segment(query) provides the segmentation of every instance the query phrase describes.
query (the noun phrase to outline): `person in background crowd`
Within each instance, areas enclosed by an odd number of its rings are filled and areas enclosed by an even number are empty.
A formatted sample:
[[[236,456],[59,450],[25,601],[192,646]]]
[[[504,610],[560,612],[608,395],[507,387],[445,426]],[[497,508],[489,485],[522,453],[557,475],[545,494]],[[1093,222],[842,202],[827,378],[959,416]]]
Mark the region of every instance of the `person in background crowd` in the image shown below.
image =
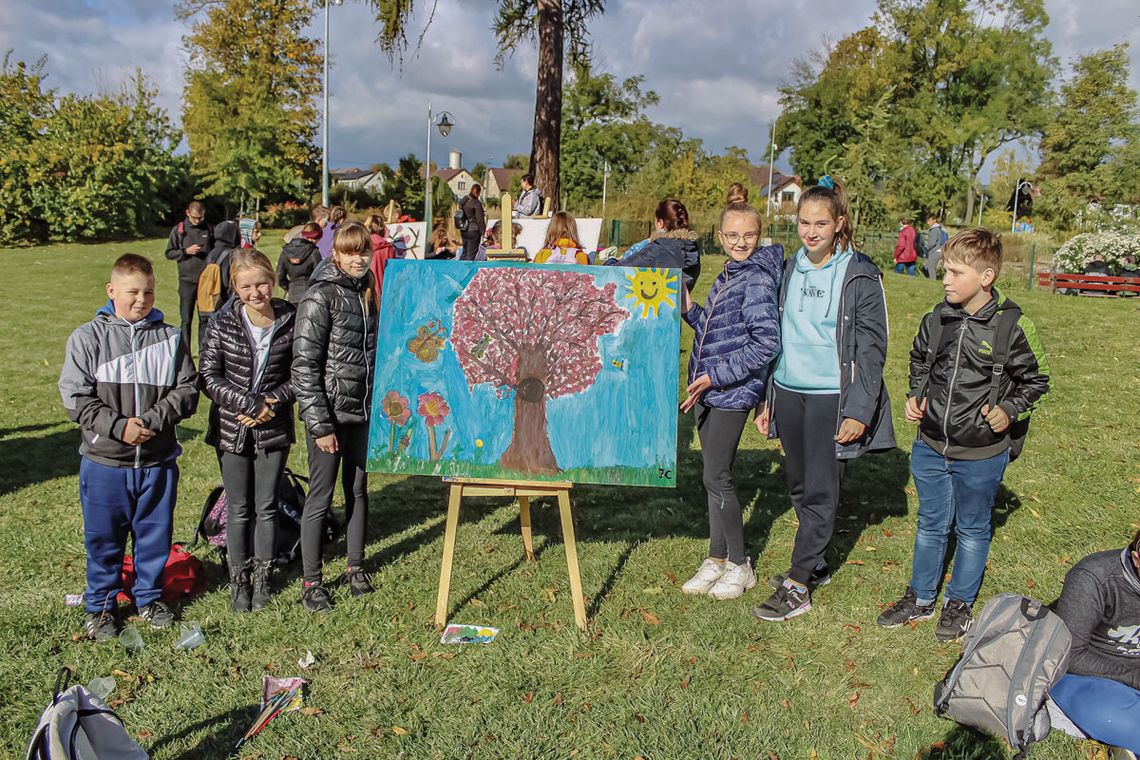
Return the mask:
[[[538,214],[542,207],[542,200],[540,192],[534,185],[534,175],[526,172],[521,179],[521,184],[523,191],[516,202],[514,208],[514,217],[529,217]]]
[[[165,252],[166,258],[177,262],[179,276],[180,328],[181,338],[189,353],[191,345],[192,324],[196,306],[199,277],[206,264],[206,258],[213,246],[213,234],[205,219],[205,205],[200,201],[193,201],[186,208],[186,217],[171,230]]]
[[[300,236],[284,244],[276,270],[278,284],[287,294],[287,300],[294,305],[298,305],[308,289],[311,275],[322,260],[316,243],[322,238],[322,228],[315,222],[310,222],[303,226]]]
[[[334,206],[329,211],[327,219],[327,223],[323,225],[322,235],[317,244],[322,260],[327,260],[332,254],[336,230],[342,225],[347,217],[347,212],[342,206]]]
[[[480,199],[482,187],[476,183],[472,187],[468,195],[461,201],[460,206],[468,227],[460,232],[463,242],[462,260],[474,260],[481,240],[486,230],[486,224],[484,206]]]

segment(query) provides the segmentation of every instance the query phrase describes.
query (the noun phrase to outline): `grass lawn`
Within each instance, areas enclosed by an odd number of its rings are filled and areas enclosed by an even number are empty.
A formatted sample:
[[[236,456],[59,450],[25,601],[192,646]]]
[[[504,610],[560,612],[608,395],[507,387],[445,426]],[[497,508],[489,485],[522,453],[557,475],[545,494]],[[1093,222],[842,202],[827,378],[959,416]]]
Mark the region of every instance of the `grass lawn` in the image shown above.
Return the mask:
[[[177,323],[176,267],[162,258],[164,240],[133,243],[3,250],[0,284],[0,615],[0,757],[20,755],[61,665],[72,666],[80,683],[114,672],[119,684],[110,698],[128,727],[154,758],[223,758],[253,718],[262,674],[298,675],[297,660],[311,649],[318,662],[309,672],[311,714],[282,716],[240,753],[241,757],[568,758],[723,758],[1004,757],[1000,743],[976,739],[931,714],[932,686],[955,661],[960,647],[935,642],[932,623],[888,631],[873,624],[881,605],[898,597],[908,580],[917,502],[908,475],[909,428],[902,418],[907,353],[919,316],[941,295],[937,283],[887,275],[892,334],[887,373],[902,449],[856,462],[849,471],[830,560],[840,571],[816,596],[812,614],[778,626],[754,620],[748,611],[765,597],[761,587],[730,603],[684,596],[678,588],[707,551],[706,510],[691,416],[681,417],[677,489],[578,487],[573,490],[583,581],[593,624],[584,635],[573,624],[557,511],[550,504],[534,509],[537,564],[524,563],[516,508],[502,500],[477,501],[463,512],[452,589],[451,620],[502,628],[495,644],[462,648],[440,645],[432,623],[447,495],[437,479],[371,476],[368,560],[379,593],[356,601],[338,583],[344,568],[343,544],[333,547],[326,576],[337,584],[337,610],[317,617],[301,611],[297,573],[282,577],[278,599],[260,614],[231,615],[224,578],[209,550],[198,553],[212,565],[211,590],[185,607],[183,617],[201,622],[207,643],[191,652],[172,652],[173,632],[144,630],[145,649],[131,657],[118,644],[82,641],[82,611],[64,606],[64,595],[84,589],[83,531],[77,495],[78,428],[66,420],[56,388],[66,337],[102,304],[109,265],[123,251],[145,252],[157,260],[159,307]],[[1087,552],[1123,545],[1139,523],[1140,302],[1013,292],[1043,336],[1056,387],[1035,421],[1025,456],[1009,469],[996,512],[997,529],[982,597],[1011,590],[1052,601],[1068,568]],[[761,577],[787,569],[795,527],[777,449],[748,427],[735,468],[746,511],[746,540]],[[214,454],[203,444],[207,402],[178,431],[184,447],[175,538],[191,537],[204,496],[219,479]],[[1033,758],[1088,758],[1092,749],[1056,735],[1033,750]],[[701,299],[721,261],[708,256]],[[304,445],[293,448],[291,465],[304,472]],[[274,259],[280,238],[267,235]]]

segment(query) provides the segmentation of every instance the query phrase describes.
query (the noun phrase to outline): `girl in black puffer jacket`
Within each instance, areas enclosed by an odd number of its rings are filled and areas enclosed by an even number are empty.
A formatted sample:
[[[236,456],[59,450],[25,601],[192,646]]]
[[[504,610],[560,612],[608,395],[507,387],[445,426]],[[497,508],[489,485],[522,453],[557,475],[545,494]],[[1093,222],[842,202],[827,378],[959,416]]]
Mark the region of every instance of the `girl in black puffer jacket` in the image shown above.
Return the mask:
[[[305,424],[311,483],[302,518],[303,606],[312,612],[330,610],[333,601],[322,582],[322,528],[331,503],[338,470],[342,464],[346,504],[348,580],[354,596],[374,590],[362,566],[367,514],[366,464],[372,377],[376,349],[377,309],[370,266],[371,236],[364,226],[355,222],[342,225],[335,233],[332,258],[318,266],[311,279],[309,289],[299,307],[294,345],[293,380],[301,416]]]
[[[292,405],[294,399],[291,372],[295,308],[285,301],[271,297],[276,275],[266,255],[252,248],[232,253],[230,280],[234,295],[210,320],[201,354],[200,383],[212,402],[206,441],[218,449],[224,487],[227,495],[227,553],[230,571],[232,609],[239,612],[262,608],[269,600],[270,572],[276,544],[277,491],[294,437]],[[250,522],[256,515],[256,530]]]

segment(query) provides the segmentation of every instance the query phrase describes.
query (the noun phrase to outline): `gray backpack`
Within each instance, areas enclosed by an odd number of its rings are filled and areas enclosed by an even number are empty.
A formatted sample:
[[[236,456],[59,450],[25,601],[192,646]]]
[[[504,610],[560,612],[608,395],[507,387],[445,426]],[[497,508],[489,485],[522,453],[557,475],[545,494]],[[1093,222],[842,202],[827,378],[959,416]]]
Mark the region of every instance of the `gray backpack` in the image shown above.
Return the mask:
[[[71,669],[63,668],[59,672],[53,693],[52,703],[44,711],[27,749],[26,760],[146,760],[149,756],[129,735],[117,715],[97,696],[78,685],[67,688],[71,677]]]
[[[966,638],[960,659],[944,680],[934,686],[934,710],[937,715],[1005,738],[1013,749],[1023,756],[1029,745],[1044,738],[1050,732],[1050,722],[1045,703],[1049,690],[1066,672],[1071,646],[1071,635],[1061,618],[1040,602],[1008,592],[995,596],[987,603]]]

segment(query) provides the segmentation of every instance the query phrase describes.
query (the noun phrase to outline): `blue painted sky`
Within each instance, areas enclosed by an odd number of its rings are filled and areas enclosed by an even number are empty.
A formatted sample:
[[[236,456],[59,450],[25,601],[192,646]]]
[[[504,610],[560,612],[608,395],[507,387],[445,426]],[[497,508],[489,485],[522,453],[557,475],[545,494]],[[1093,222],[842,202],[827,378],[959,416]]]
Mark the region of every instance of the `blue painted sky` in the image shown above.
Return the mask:
[[[615,333],[597,339],[603,367],[594,385],[581,393],[547,400],[547,417],[552,449],[561,468],[615,465],[650,467],[674,459],[679,351],[679,315],[675,306],[662,305],[656,315],[642,316],[644,310],[622,296],[628,291],[627,268],[613,267],[548,266],[552,269],[591,272],[599,286],[617,282],[618,305],[633,310]],[[451,415],[435,430],[439,442],[447,429],[452,435],[443,458],[495,463],[510,444],[513,424],[513,393],[500,400],[489,383],[469,390],[457,357],[449,342],[435,362],[423,363],[407,349],[408,342],[430,319],[439,319],[450,332],[452,325],[452,305],[479,268],[463,262],[415,262],[395,259],[386,269],[373,402],[378,405],[390,389],[410,399],[413,413],[410,423],[415,430],[409,452],[417,458],[428,459],[428,439],[422,418],[416,414],[417,398],[423,393],[440,392],[451,408]],[[373,445],[389,441],[389,421],[377,410],[373,415]],[[531,265],[493,264],[497,266],[535,267]]]

